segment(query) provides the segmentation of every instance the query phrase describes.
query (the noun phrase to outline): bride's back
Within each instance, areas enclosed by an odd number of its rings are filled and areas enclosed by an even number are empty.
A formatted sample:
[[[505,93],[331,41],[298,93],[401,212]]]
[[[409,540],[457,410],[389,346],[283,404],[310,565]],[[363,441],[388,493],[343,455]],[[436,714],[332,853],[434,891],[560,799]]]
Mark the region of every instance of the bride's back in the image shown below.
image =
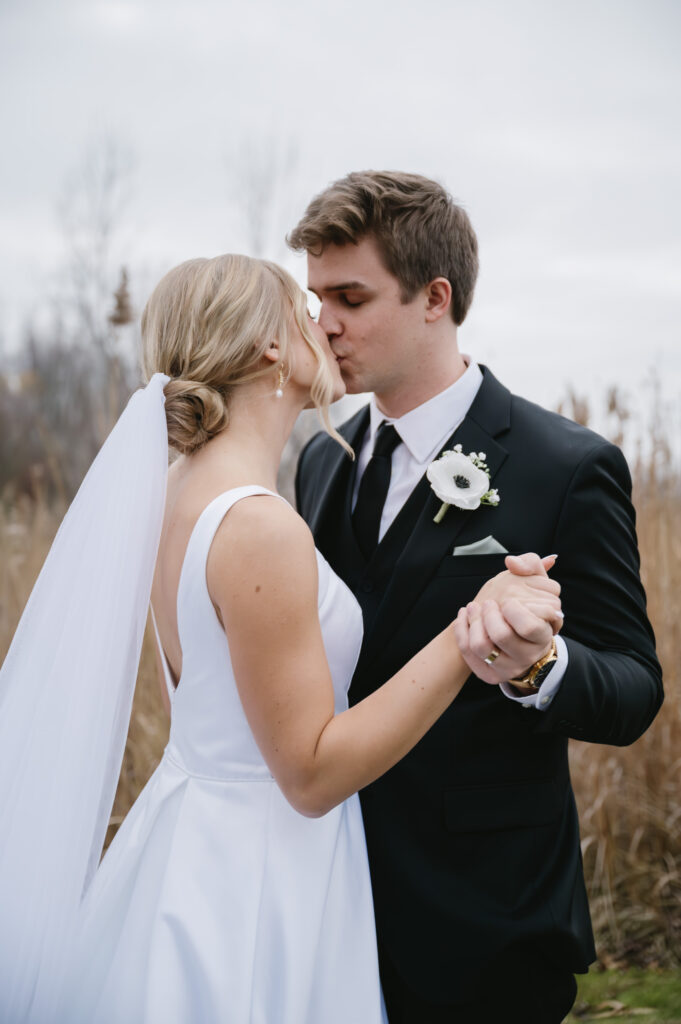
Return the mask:
[[[203,511],[214,498],[234,487],[236,483],[228,477],[217,477],[213,474],[188,471],[181,460],[169,469],[165,512],[152,589],[151,601],[162,647],[172,672],[173,682],[176,687],[182,673],[182,649],[178,633],[177,608],[180,577],[191,534]]]
[[[256,485],[221,490],[215,497],[205,492],[169,494],[166,543],[159,555],[156,587],[162,603],[155,615],[162,646],[160,657],[172,706],[170,735],[166,756],[177,763],[189,774],[218,779],[272,778],[256,744],[241,704],[232,666],[228,640],[210,596],[206,576],[207,558],[216,533],[232,506],[241,499],[254,495],[266,494],[269,500],[282,500]],[[179,654],[171,678],[161,627]]]

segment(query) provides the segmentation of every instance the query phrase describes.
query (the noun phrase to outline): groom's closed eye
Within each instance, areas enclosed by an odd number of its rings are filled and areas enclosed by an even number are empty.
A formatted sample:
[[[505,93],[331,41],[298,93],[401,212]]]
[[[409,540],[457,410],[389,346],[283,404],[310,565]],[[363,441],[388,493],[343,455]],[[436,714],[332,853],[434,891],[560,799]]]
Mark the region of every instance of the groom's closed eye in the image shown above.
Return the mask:
[[[352,280],[329,286],[324,290],[324,294],[330,296],[337,296],[339,302],[344,305],[349,307],[358,306],[372,297],[374,293],[370,288],[360,281]]]

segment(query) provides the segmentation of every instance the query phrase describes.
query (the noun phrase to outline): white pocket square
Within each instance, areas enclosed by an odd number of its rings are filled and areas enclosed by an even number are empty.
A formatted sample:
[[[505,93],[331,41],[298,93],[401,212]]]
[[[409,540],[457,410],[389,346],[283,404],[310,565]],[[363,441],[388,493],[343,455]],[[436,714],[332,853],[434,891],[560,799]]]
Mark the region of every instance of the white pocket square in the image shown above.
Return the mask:
[[[507,549],[502,545],[491,535],[466,545],[453,547],[453,556],[468,555],[503,554],[508,554]]]

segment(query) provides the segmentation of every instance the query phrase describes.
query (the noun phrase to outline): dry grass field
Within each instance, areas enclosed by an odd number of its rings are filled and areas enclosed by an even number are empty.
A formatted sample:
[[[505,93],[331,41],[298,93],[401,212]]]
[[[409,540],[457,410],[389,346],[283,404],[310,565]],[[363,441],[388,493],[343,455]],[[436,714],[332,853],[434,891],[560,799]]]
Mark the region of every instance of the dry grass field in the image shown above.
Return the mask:
[[[631,748],[622,749],[574,743],[571,753],[572,773],[581,815],[584,859],[601,963],[610,967],[629,965],[681,966],[681,659],[681,475],[674,467],[664,444],[653,437],[648,456],[633,467],[643,576],[665,678],[666,702],[650,731]],[[4,658],[10,639],[61,517],[63,506],[55,507],[39,496],[17,498],[16,493],[0,503],[0,659]],[[150,636],[146,634],[131,725],[109,833],[110,839],[160,757],[167,738],[168,722],[160,703]]]
[[[678,655],[681,633],[681,476],[673,471],[663,445],[648,460],[634,467],[634,494],[643,578],[665,682],[665,703],[649,731],[629,749],[574,743],[571,750],[571,770],[580,812],[583,851],[592,912],[602,961],[612,967],[627,963],[652,964],[668,967],[681,965],[681,667]]]

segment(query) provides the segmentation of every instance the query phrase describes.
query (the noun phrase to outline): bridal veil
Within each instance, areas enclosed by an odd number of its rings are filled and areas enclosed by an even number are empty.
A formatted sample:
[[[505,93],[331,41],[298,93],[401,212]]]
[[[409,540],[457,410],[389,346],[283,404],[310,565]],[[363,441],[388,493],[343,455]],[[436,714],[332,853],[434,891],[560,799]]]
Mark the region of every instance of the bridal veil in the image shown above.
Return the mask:
[[[0,674],[0,1020],[18,1024],[43,1024],[52,1020],[78,919],[80,901],[98,865],[122,761],[163,516],[167,476],[167,436],[163,389],[169,378],[155,373],[147,387],[135,393],[88,472],[58,532],[25,609]]]

